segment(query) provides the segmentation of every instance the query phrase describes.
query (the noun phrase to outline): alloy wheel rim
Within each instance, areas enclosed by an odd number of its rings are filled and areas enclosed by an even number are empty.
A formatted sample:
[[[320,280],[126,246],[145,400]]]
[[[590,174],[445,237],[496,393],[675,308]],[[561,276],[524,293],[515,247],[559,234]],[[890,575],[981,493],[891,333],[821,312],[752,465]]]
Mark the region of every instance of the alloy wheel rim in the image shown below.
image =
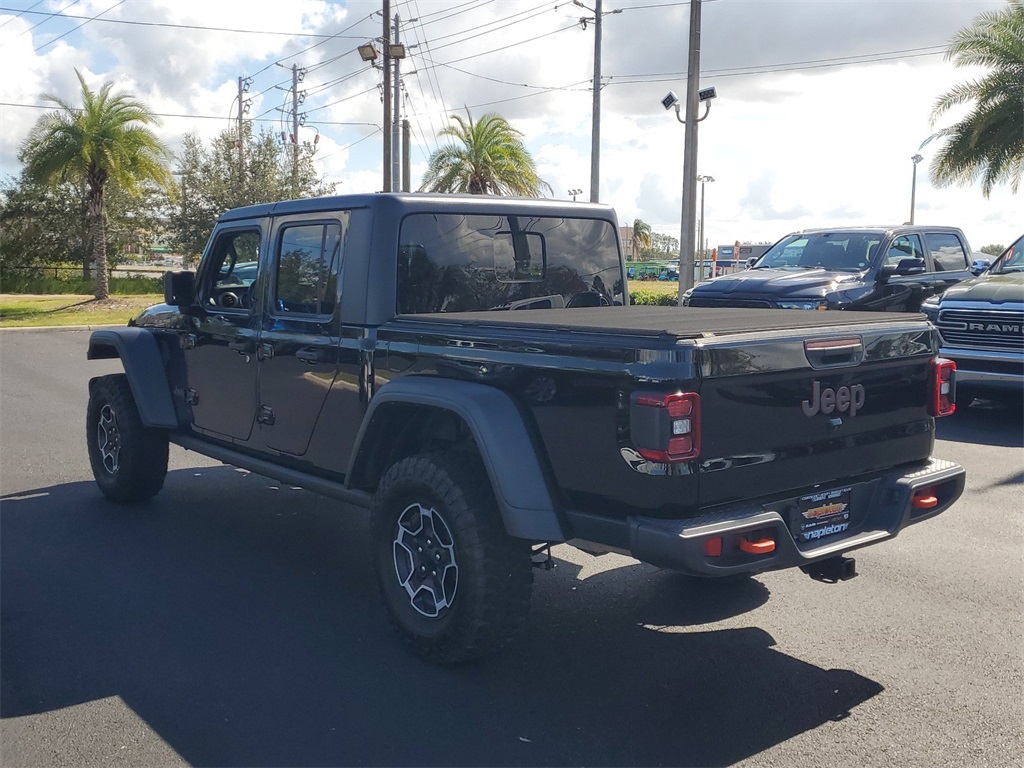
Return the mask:
[[[100,452],[102,464],[107,472],[113,475],[118,471],[121,442],[116,416],[110,405],[104,405],[100,412],[97,428],[97,444]]]
[[[436,509],[416,502],[406,507],[398,518],[393,546],[393,556],[396,576],[399,584],[404,590],[414,611],[428,618],[438,618],[451,608],[457,591],[459,570],[456,560],[454,543],[449,527]]]

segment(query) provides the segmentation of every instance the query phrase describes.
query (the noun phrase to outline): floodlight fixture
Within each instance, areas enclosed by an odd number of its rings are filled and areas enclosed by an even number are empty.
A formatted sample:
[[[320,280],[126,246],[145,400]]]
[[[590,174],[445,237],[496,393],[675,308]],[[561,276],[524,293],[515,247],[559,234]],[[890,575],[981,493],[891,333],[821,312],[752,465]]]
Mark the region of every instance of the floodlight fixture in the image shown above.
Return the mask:
[[[698,98],[700,102],[705,102],[717,97],[717,92],[714,86],[698,90]]]
[[[378,52],[373,42],[369,42],[362,45],[358,46],[357,50],[362,60],[368,62],[372,62],[376,60],[378,56]]]
[[[391,59],[404,59],[407,55],[406,46],[402,43],[392,43],[387,45],[388,55]]]
[[[665,110],[669,110],[674,106],[678,105],[679,101],[678,97],[673,91],[669,91],[667,95],[661,100],[661,102]]]

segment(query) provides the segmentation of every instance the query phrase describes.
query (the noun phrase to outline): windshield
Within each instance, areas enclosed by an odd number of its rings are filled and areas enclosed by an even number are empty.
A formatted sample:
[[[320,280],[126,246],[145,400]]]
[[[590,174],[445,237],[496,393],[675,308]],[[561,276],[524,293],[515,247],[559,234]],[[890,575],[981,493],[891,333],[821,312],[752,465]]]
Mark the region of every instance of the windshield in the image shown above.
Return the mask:
[[[998,273],[1017,272],[1024,272],[1024,236],[1022,236],[1003,254],[999,263],[993,271]]]
[[[819,268],[832,271],[859,272],[866,270],[874,257],[882,235],[875,233],[834,232],[830,233],[798,234],[788,236],[765,252],[755,265],[753,269],[773,269],[802,270]]]

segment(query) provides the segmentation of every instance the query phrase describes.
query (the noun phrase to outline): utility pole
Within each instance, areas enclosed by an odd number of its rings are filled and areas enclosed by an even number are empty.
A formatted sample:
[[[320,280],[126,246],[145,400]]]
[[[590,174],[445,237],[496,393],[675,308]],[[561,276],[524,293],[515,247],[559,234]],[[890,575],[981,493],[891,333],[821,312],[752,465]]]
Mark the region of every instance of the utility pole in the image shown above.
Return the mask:
[[[599,202],[600,184],[600,128],[601,106],[601,62],[602,40],[602,0],[595,0],[595,27],[592,124],[591,172],[590,191],[590,202],[595,203]]]
[[[402,177],[402,191],[407,192],[411,192],[411,173],[410,169],[411,161],[411,132],[410,123],[407,119],[403,119],[402,124],[402,164],[403,168]]]
[[[393,109],[391,129],[392,155],[392,178],[394,191],[399,191],[402,186],[400,136],[400,97],[401,93],[400,82],[400,58],[396,57],[393,62],[393,84],[392,88],[393,102]],[[397,47],[400,43],[400,17],[397,12],[394,17],[393,38],[392,42]],[[387,58],[391,59],[389,50]]]
[[[293,64],[292,69],[292,152],[293,159],[292,172],[292,186],[291,193],[292,197],[298,197],[298,174],[299,152],[299,137],[298,133],[299,123],[299,116],[298,112],[299,100],[298,88],[299,78],[299,70],[297,65]]]
[[[246,80],[240,76],[238,78],[238,105],[237,128],[237,142],[239,174],[239,182],[240,186],[244,185],[244,125],[243,118],[246,106],[244,95],[248,86]]]
[[[603,17],[602,0],[595,0],[595,8],[592,9],[579,0],[572,0],[573,4],[590,11],[594,14],[595,36],[592,115],[591,179],[590,196],[591,202],[599,202],[600,182],[600,128],[601,106],[601,64]],[[581,27],[586,30],[586,24],[590,19],[584,17],[579,19]],[[621,8],[607,12],[613,14],[621,13]]]
[[[281,113],[291,112],[291,134],[288,138],[292,146],[292,178],[291,191],[293,196],[298,196],[299,135],[298,130],[305,120],[305,115],[300,115],[299,106],[304,102],[306,94],[298,91],[298,86],[303,80],[306,73],[305,69],[293,64],[291,68],[292,72],[292,82],[291,91],[292,97],[290,110],[284,107],[276,108]],[[282,142],[286,139],[284,130],[282,132]],[[283,68],[287,69],[286,65],[278,63]]]
[[[383,0],[383,91],[383,103],[384,107],[383,118],[384,133],[383,148],[383,192],[392,192],[392,143],[389,139],[388,132],[392,122],[391,85],[390,30],[390,0]]]
[[[695,217],[696,212],[697,152],[698,139],[697,120],[700,54],[701,0],[690,0],[689,52],[687,74],[687,88],[685,106],[685,127],[682,201],[678,304],[682,305],[683,293],[694,285]]]

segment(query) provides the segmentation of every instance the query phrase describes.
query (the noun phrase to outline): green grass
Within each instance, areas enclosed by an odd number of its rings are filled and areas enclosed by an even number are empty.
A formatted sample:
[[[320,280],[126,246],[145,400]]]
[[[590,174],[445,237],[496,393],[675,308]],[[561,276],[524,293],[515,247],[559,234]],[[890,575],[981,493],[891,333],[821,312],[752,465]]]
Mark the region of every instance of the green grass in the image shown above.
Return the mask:
[[[0,328],[83,325],[104,325],[109,324],[124,325],[148,306],[162,301],[163,297],[157,294],[115,296],[104,302],[98,302],[89,295],[37,295],[0,293]]]

